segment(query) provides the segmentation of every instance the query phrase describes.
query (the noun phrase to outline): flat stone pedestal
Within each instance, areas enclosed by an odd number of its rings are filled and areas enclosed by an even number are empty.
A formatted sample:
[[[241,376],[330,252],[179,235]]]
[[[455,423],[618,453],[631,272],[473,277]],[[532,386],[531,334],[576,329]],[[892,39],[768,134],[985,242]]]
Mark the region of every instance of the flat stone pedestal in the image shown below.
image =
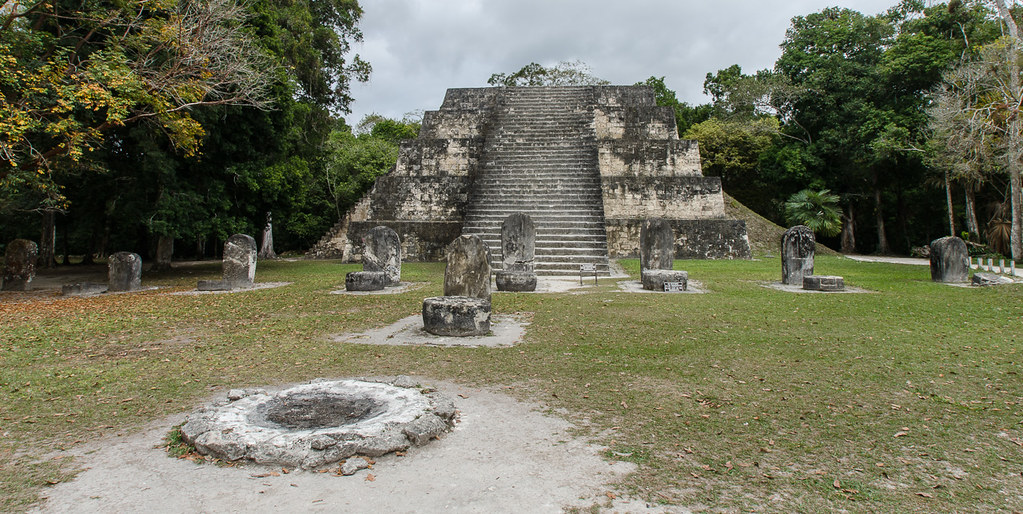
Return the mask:
[[[821,291],[841,291],[845,289],[843,277],[839,276],[806,275],[803,278],[802,288],[806,290]]]
[[[972,276],[971,283],[976,286],[988,286],[1014,283],[1014,280],[1010,278],[991,273],[981,272],[977,272]]]
[[[350,272],[346,274],[345,281],[346,291],[377,291],[385,289],[389,282],[388,274],[383,271],[360,271],[358,272]]]
[[[199,280],[197,283],[197,291],[228,291],[232,290],[232,284],[225,280]]]
[[[66,284],[62,285],[62,295],[67,296],[77,296],[94,294],[98,294],[106,292],[108,288],[107,284],[84,282],[80,283]]]
[[[499,291],[515,291],[519,292],[528,291],[535,291],[537,284],[537,276],[535,272],[519,271],[498,271],[496,274],[496,286]]]
[[[687,289],[688,277],[687,271],[662,269],[648,269],[641,272],[641,280],[643,288],[647,290],[660,291],[664,291],[664,285],[668,282],[681,282],[683,285],[683,290]]]
[[[428,332],[435,335],[460,337],[485,335],[490,332],[491,304],[490,300],[471,297],[459,296],[442,296],[424,298],[422,310],[424,329]]]

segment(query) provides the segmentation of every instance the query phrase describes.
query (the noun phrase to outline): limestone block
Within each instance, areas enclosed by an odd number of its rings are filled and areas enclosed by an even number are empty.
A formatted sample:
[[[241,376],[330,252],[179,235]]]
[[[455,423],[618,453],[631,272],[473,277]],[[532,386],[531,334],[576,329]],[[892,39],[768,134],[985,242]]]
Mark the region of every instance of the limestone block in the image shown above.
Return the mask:
[[[815,246],[815,238],[812,230],[803,225],[798,225],[788,229],[782,236],[781,241],[782,280],[784,284],[803,286],[803,276],[813,275]]]
[[[489,247],[477,235],[461,235],[448,246],[444,282],[444,296],[463,296],[484,299],[489,303],[491,294],[491,275]]]
[[[695,176],[702,177],[699,152],[697,142],[692,140],[643,140],[611,140],[598,142],[598,165],[601,176]]]
[[[499,291],[513,291],[522,292],[535,291],[537,284],[537,273],[530,271],[498,271],[496,274],[496,286]]]
[[[649,218],[662,217],[668,219],[725,219],[725,214],[720,177],[684,176],[673,177],[661,176],[602,176],[601,183],[605,214],[605,218]]]
[[[4,266],[2,281],[2,291],[25,291],[31,289],[30,285],[35,275],[38,248],[35,242],[23,239],[15,239],[8,244],[5,251]]]
[[[721,219],[668,219],[675,233],[675,259],[750,259],[751,251],[744,221]],[[621,219],[605,218],[609,256],[619,258],[639,258],[640,234],[644,219]]]
[[[502,262],[504,271],[515,271],[530,272],[534,269],[533,264],[535,256],[536,229],[531,217],[522,213],[514,213],[503,221],[501,231],[502,253]]]
[[[67,296],[81,296],[86,295],[99,294],[107,291],[109,285],[100,283],[83,282],[84,283],[62,284],[62,295]]]
[[[401,280],[401,242],[396,231],[386,226],[377,226],[367,232],[363,238],[364,248],[363,259],[363,270],[369,272],[384,272],[386,276],[386,285],[399,285]]]
[[[840,276],[810,275],[804,275],[803,279],[802,288],[806,290],[823,291],[840,291],[845,289],[844,282],[844,278]]]
[[[199,280],[197,284],[197,290],[202,291],[229,291],[233,288],[230,283],[224,280]]]
[[[376,291],[385,289],[388,282],[388,276],[386,272],[380,271],[361,271],[357,272],[350,272],[346,274],[345,281],[346,291]]]
[[[683,290],[687,289],[688,279],[688,271],[664,269],[648,269],[641,271],[641,277],[642,287],[647,290],[660,291],[664,291],[664,284],[668,282],[679,282],[683,283]]]
[[[446,336],[455,336],[459,337],[485,335],[490,332],[491,312],[491,304],[489,299],[476,298],[461,296],[445,296],[441,297],[431,297],[424,299],[422,310],[424,329],[431,334]]]
[[[963,240],[954,236],[947,236],[930,242],[930,269],[932,281],[951,283],[960,283],[969,281],[969,259],[967,246]]]
[[[254,238],[244,234],[235,234],[228,238],[224,246],[222,267],[223,271],[223,280],[232,286],[230,288],[247,288],[253,286],[256,268],[257,248]]]
[[[668,222],[662,218],[655,218],[645,221],[642,227],[640,238],[640,254],[641,270],[669,270],[673,268],[674,252],[674,232]]]
[[[993,273],[977,272],[972,276],[971,283],[977,286],[988,286],[1010,284],[1014,283],[1013,279]]]
[[[108,291],[113,292],[132,291],[140,289],[141,285],[141,275],[142,259],[138,254],[129,252],[118,252],[108,257]]]

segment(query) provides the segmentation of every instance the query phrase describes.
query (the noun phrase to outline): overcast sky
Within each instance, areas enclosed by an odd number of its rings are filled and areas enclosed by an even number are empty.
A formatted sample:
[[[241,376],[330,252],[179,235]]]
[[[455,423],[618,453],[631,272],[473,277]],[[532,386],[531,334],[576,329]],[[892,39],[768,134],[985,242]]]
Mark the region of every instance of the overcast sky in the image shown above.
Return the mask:
[[[485,87],[492,73],[513,73],[532,61],[548,66],[558,62],[580,60],[589,65],[593,74],[614,84],[634,84],[652,76],[665,77],[666,85],[677,92],[679,99],[695,105],[708,102],[701,89],[706,74],[738,63],[748,73],[773,66],[791,19],[837,5],[873,15],[897,4],[897,0],[443,0],[363,0],[364,16],[360,25],[365,39],[353,50],[371,63],[373,70],[369,83],[353,85],[353,113],[345,118],[352,126],[372,112],[396,119],[416,110],[438,110],[448,87]]]

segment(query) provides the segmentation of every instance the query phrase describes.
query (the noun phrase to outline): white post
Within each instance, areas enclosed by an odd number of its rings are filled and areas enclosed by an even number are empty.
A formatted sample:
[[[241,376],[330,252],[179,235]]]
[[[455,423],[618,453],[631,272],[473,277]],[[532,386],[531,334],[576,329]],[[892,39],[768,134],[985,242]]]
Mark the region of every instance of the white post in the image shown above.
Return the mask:
[[[987,261],[987,267],[986,271],[993,271],[993,266],[994,266],[993,262],[993,258],[988,258]]]
[[[1006,269],[1005,267],[1005,263],[1004,259],[1000,259],[999,264],[999,273],[1005,273]]]

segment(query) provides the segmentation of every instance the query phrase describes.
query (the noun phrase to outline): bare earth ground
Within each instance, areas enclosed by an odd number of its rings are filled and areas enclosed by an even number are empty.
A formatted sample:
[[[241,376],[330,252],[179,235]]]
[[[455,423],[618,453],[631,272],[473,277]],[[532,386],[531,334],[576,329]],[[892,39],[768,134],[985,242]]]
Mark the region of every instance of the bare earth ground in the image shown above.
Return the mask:
[[[446,383],[429,383],[455,400],[461,419],[452,432],[422,447],[410,449],[405,456],[388,455],[377,459],[371,468],[350,476],[304,471],[285,472],[252,464],[226,467],[171,458],[162,447],[162,439],[172,427],[184,421],[184,414],[154,422],[139,433],[87,444],[70,451],[85,470],[73,481],[56,485],[45,494],[49,498],[36,512],[261,512],[273,511],[416,512],[560,512],[567,507],[610,506],[615,512],[651,512],[643,502],[619,498],[611,502],[613,486],[606,485],[632,469],[633,464],[606,461],[598,455],[602,449],[569,435],[570,423],[542,413],[503,394]]]

